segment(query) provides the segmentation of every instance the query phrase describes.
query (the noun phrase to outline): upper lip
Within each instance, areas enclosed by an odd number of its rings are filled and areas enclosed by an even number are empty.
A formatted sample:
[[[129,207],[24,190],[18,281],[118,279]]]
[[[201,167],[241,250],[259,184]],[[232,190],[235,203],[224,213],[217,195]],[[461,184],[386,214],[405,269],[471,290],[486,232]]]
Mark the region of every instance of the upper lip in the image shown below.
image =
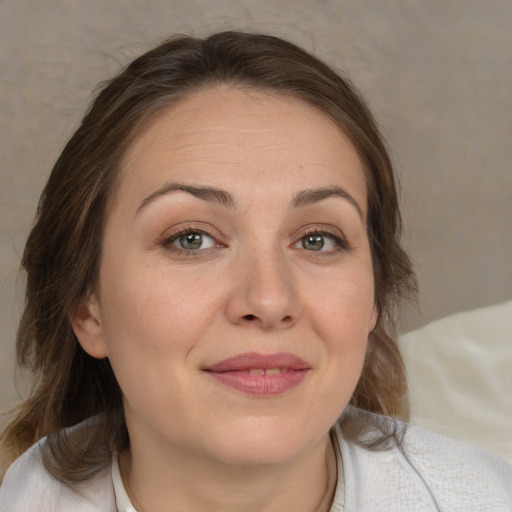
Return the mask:
[[[210,366],[206,366],[203,370],[207,371],[216,372],[241,371],[255,369],[273,369],[278,368],[292,370],[306,370],[311,368],[309,364],[297,356],[289,353],[261,354],[253,352],[247,352],[223,360]]]

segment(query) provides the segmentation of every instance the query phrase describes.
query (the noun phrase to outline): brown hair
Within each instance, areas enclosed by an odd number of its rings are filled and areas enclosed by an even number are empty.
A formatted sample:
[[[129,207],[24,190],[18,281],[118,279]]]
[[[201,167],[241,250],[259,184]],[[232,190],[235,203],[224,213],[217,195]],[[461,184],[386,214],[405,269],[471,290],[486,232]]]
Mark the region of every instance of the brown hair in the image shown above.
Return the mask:
[[[313,56],[286,41],[271,36],[224,32],[203,40],[182,36],[171,39],[133,61],[121,74],[105,84],[55,164],[38,206],[37,221],[29,236],[21,263],[27,274],[26,303],[17,338],[18,363],[32,370],[33,386],[28,398],[16,408],[2,437],[3,449],[10,461],[43,436],[48,436],[44,461],[47,468],[54,476],[71,485],[84,480],[109,463],[112,449],[121,450],[128,442],[122,407],[121,392],[107,358],[100,361],[86,354],[80,346],[71,327],[69,318],[80,301],[96,284],[101,256],[103,223],[123,154],[143,126],[155,113],[199,89],[220,84],[277,92],[309,103],[330,117],[352,141],[364,165],[368,190],[368,214],[367,227],[372,254],[375,285],[375,300],[379,313],[378,325],[371,334],[365,365],[351,403],[359,408],[396,417],[408,417],[408,407],[404,369],[394,334],[397,307],[403,298],[414,293],[416,284],[410,262],[399,243],[401,224],[392,166],[382,138],[364,101],[349,82]],[[79,443],[64,429],[95,416],[88,424],[83,440]]]

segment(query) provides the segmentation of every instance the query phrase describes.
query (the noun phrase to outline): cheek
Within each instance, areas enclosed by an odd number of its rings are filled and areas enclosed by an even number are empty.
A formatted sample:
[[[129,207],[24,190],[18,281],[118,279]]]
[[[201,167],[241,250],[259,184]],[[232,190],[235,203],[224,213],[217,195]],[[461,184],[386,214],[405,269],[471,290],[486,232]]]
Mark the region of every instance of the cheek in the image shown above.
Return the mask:
[[[366,272],[352,273],[348,271],[336,276],[330,276],[323,286],[317,286],[317,292],[310,302],[311,307],[315,308],[315,313],[311,317],[317,319],[315,329],[325,329],[333,332],[359,334],[366,337],[373,327],[374,316],[374,294],[373,279],[370,273]]]
[[[186,349],[199,338],[210,321],[210,317],[218,307],[219,298],[216,287],[203,280],[162,269],[145,267],[139,265],[136,272],[120,268],[110,273],[110,279],[104,279],[104,289],[102,294],[104,315],[104,333],[110,353],[123,350],[127,356],[134,351],[140,351],[139,357],[146,357],[168,351]]]
[[[356,381],[363,366],[369,334],[373,328],[375,312],[374,303],[374,291],[372,274],[368,272],[348,272],[331,279],[320,290],[310,302],[308,306],[315,309],[308,315],[313,321],[312,328],[324,342],[324,348],[331,368],[336,372],[337,378],[345,378],[350,381]]]

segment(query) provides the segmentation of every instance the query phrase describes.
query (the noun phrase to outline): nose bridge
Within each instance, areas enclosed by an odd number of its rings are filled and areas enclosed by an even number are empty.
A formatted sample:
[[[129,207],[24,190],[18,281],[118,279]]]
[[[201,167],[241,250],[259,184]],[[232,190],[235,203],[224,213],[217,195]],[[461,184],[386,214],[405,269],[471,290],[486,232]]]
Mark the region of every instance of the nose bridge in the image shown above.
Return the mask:
[[[290,292],[291,282],[289,274],[282,252],[276,247],[268,248],[260,247],[252,251],[252,265],[249,266],[251,279],[249,284],[251,292],[256,300],[264,305],[282,305],[290,299]]]
[[[264,328],[270,328],[287,326],[294,322],[298,314],[298,305],[291,268],[282,249],[277,245],[268,241],[260,242],[249,248],[242,259],[241,278],[231,299],[231,319],[237,322],[257,324]]]

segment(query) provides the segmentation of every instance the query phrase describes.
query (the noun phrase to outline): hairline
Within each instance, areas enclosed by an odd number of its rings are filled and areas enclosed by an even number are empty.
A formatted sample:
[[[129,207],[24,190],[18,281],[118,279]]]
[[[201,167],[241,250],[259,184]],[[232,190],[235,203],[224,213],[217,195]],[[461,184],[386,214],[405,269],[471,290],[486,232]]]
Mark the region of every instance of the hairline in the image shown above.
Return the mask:
[[[161,96],[146,105],[145,111],[129,131],[123,142],[123,146],[107,186],[105,202],[102,236],[107,218],[111,213],[116,200],[116,190],[120,189],[127,160],[127,155],[132,147],[148,128],[161,116],[165,115],[194,95],[203,91],[219,89],[232,89],[244,92],[254,92],[270,96],[280,97],[305,104],[319,112],[329,119],[333,124],[349,141],[358,156],[364,176],[366,189],[366,205],[367,214],[365,220],[368,230],[370,226],[368,222],[369,214],[372,176],[369,168],[369,164],[354,136],[350,132],[347,126],[342,126],[338,119],[319,104],[309,99],[302,94],[272,85],[257,85],[249,83],[239,83],[234,80],[226,79],[226,80],[206,78],[203,81],[171,94]]]

